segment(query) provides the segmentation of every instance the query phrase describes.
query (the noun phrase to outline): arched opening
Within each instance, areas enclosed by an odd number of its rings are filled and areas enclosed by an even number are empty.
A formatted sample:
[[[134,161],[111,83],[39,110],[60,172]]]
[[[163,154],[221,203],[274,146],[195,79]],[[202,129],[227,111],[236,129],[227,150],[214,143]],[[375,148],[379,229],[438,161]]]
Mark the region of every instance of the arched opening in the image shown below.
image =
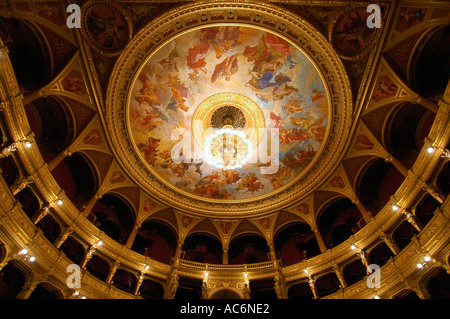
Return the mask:
[[[96,189],[97,181],[95,170],[91,167],[89,160],[79,153],[75,153],[71,156],[66,158],[56,167],[52,170],[52,174],[59,185],[69,199],[79,210],[94,194]],[[47,156],[43,156],[44,160],[48,162],[51,158]]]
[[[42,230],[44,235],[49,241],[53,243],[59,236],[61,232],[61,228],[59,224],[52,216],[48,215],[45,216],[45,217],[40,220],[37,224],[38,227]]]
[[[319,211],[318,224],[319,230],[324,240],[327,247],[331,248],[336,246],[348,239],[352,235],[359,231],[364,223],[364,221],[360,212],[356,205],[351,202],[350,199],[342,198],[329,203],[320,213]]]
[[[439,191],[443,193],[443,194],[447,196],[450,192],[450,162],[447,162],[437,177],[436,181],[436,185]]]
[[[441,204],[434,198],[430,195],[426,194],[423,198],[418,204],[415,209],[415,214],[419,222],[422,226],[425,226],[433,217],[437,208],[441,206]]]
[[[10,157],[3,157],[5,158],[0,158],[0,167],[1,175],[5,181],[8,186],[10,187],[15,183],[18,178],[19,174],[19,171],[17,166],[14,160]]]
[[[394,256],[393,252],[390,249],[385,243],[381,243],[378,245],[370,251],[369,255],[369,259],[371,263],[372,264],[376,264],[381,267],[388,262],[390,258]]]
[[[136,276],[132,273],[124,269],[119,268],[116,272],[113,277],[113,285],[118,288],[127,292],[133,294],[136,287],[137,281],[137,280]]]
[[[51,61],[48,49],[40,33],[32,24],[16,19],[2,19],[0,22],[0,36],[7,47],[9,51],[9,56],[15,72],[18,81],[26,90],[33,91],[43,86],[49,82],[52,76],[51,71]]]
[[[291,299],[313,299],[314,295],[309,284],[310,283],[302,282],[304,283],[299,283],[289,287],[288,292],[288,298]]]
[[[425,97],[436,97],[440,95],[444,92],[450,77],[450,25],[446,25],[432,30],[422,41],[419,45],[413,57],[412,67],[410,69],[410,80],[412,89]]]
[[[19,192],[16,196],[17,200],[21,203],[22,209],[29,218],[33,217],[39,210],[40,206],[39,201],[35,194],[29,189],[25,188]]]
[[[267,241],[261,236],[254,234],[245,234],[232,239],[229,246],[229,264],[248,264],[262,262],[269,260],[268,252],[269,254],[269,249],[267,245]]]
[[[405,221],[404,221],[396,228],[393,234],[393,238],[397,244],[400,249],[402,249],[407,246],[413,237],[414,235],[418,234],[418,232],[409,222]]]
[[[241,299],[240,295],[236,292],[232,290],[228,289],[223,289],[219,290],[212,295],[211,295],[210,299]]]
[[[278,299],[278,297],[275,291],[274,286],[274,278],[272,277],[268,277],[270,278],[256,279],[250,280],[250,298],[253,299]]]
[[[209,234],[203,233],[196,233],[188,236],[185,240],[182,249],[184,253],[182,255],[182,259],[198,262],[208,263],[215,264],[222,264],[222,246],[220,241],[215,237]]]
[[[385,137],[386,148],[394,157],[402,162],[405,167],[411,168],[424,144],[424,140],[428,135],[434,120],[435,114],[419,104],[409,103],[404,103],[406,104],[399,105],[390,116],[386,124]]]
[[[25,109],[30,127],[31,130],[42,154],[58,154],[68,147],[72,141],[74,132],[74,124],[70,113],[64,105],[58,98],[49,96],[50,97],[43,97],[35,100],[31,103],[26,105]]]
[[[94,254],[91,258],[87,263],[86,265],[86,269],[93,275],[99,279],[105,282],[110,271],[110,264],[104,259]]]
[[[21,269],[16,265],[14,261],[7,264],[0,272],[0,299],[14,299],[19,293],[22,289],[26,279],[25,275]]]
[[[84,246],[75,239],[73,237],[69,236],[64,242],[59,249],[65,253],[66,257],[76,264],[80,265],[80,264],[84,257],[85,253],[85,251]]]
[[[393,297],[393,299],[420,299],[417,295],[415,291],[410,289],[404,289]]]
[[[46,283],[47,284],[40,284],[36,286],[36,287],[31,294],[29,298],[30,299],[62,299],[62,294],[60,291]]]
[[[131,249],[139,253],[161,262],[166,263],[170,263],[171,259],[174,257],[177,245],[177,236],[175,231],[165,223],[155,220],[149,220],[144,222],[138,232],[134,241]]]
[[[102,198],[97,201],[90,213],[95,217],[93,223],[96,226],[108,236],[122,244],[125,244],[135,222],[134,212],[129,203],[120,197],[114,194],[105,194]]]
[[[320,249],[314,234],[312,231],[310,226],[304,223],[297,222],[289,224],[278,230],[274,237],[274,247],[278,259],[281,259],[283,265],[286,266],[293,264],[320,254]]]
[[[441,268],[429,281],[427,286],[429,294],[431,295],[431,299],[450,299],[450,276],[446,271],[445,269]]]
[[[193,278],[182,276],[180,276],[179,281],[179,286],[178,286],[175,294],[174,299],[181,300],[197,300],[201,298],[202,292],[202,287],[203,283],[202,279]]]
[[[163,286],[159,283],[152,280],[146,279],[142,281],[142,283],[139,290],[139,294],[142,298],[149,299],[162,299],[164,295],[164,290]]]
[[[340,288],[340,283],[338,279],[336,274],[333,272],[324,275],[320,277],[315,281],[315,285],[317,292],[319,298],[326,296],[335,292],[339,290]]]
[[[343,269],[343,276],[346,282],[349,286],[365,278],[367,272],[366,268],[361,261],[361,260],[358,259],[346,265]]]
[[[387,162],[383,159],[377,159],[372,161],[367,165],[365,170],[361,173],[358,179],[356,190],[358,197],[365,207],[371,211],[375,215],[388,203],[391,197],[398,189],[403,182],[404,177],[392,164]]]

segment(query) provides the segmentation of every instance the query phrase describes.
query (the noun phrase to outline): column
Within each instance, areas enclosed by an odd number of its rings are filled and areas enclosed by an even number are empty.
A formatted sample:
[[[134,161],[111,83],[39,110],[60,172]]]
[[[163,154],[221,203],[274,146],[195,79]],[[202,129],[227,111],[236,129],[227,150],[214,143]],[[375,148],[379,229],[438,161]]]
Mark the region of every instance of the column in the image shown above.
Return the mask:
[[[421,228],[417,222],[413,214],[407,211],[404,212],[407,221],[415,228],[416,228],[416,230],[420,232],[421,230]]]
[[[177,289],[179,285],[179,276],[177,272],[178,271],[173,271],[171,275],[170,279],[167,286],[166,285],[165,294],[165,299],[174,299]]]
[[[144,276],[142,271],[141,273],[138,280],[136,287],[134,291],[134,295],[136,295],[137,296],[139,292],[140,286],[141,286],[144,279]]]
[[[343,275],[338,265],[336,263],[333,267],[334,272],[335,272],[338,279],[341,285],[341,289],[342,289],[348,286]]]
[[[415,103],[419,104],[423,106],[434,113],[437,113],[439,106],[432,101],[428,99],[421,96],[417,96],[415,99]]]
[[[111,283],[114,276],[116,272],[118,267],[120,264],[120,262],[116,260],[113,265],[106,279],[106,283],[110,284]]]
[[[223,259],[223,264],[228,264],[228,251],[229,250],[225,249],[223,251],[223,256],[222,261]]]
[[[313,293],[314,297],[314,299],[318,299],[319,298],[318,295],[315,285],[315,280],[310,276],[309,275],[309,280],[308,282]]]
[[[366,223],[369,223],[372,219],[373,218],[371,214],[359,200],[360,199],[356,199],[352,201],[357,207],[363,217],[363,218]]]
[[[15,298],[16,299],[28,299],[39,283],[38,281],[34,280],[32,281],[26,282],[22,288],[22,289]]]
[[[37,90],[32,92],[28,92],[24,94],[23,95],[23,105],[26,105],[41,97],[45,97],[46,95],[46,90],[43,88]]]
[[[385,159],[385,161],[390,162],[402,175],[406,177],[408,174],[408,170],[400,161],[389,154]]]
[[[15,183],[11,186],[11,190],[14,196],[15,195],[16,195],[25,188],[31,184],[34,183],[33,177],[31,176],[26,176],[28,177],[24,177],[20,180]]]
[[[44,217],[48,215],[50,207],[50,205],[46,205],[48,206],[44,206],[39,212],[39,213],[34,216],[33,216],[32,220],[35,225],[39,223]]]
[[[380,235],[380,237],[386,244],[394,254],[395,255],[397,255],[400,250],[398,246],[397,247],[396,243],[390,238],[391,237],[383,232]]]
[[[4,158],[10,156],[13,152],[17,151],[17,143],[13,142],[15,143],[9,144],[11,145],[6,146],[0,150],[0,158]]]
[[[271,242],[272,243],[268,243],[270,255],[272,261],[276,261],[277,260],[276,255],[276,254],[273,243]]]
[[[66,228],[55,241],[54,245],[58,250],[61,246],[70,235],[72,234],[73,230],[69,227],[70,228]]]
[[[57,155],[48,163],[48,167],[50,171],[51,171],[55,168],[67,157],[71,156],[73,154],[67,149]]]
[[[178,265],[181,258],[182,247],[184,243],[184,241],[178,241],[176,250],[174,256],[174,263]]]
[[[86,264],[87,264],[92,257],[92,256],[95,251],[96,250],[94,246],[91,246],[86,254],[84,259],[80,266],[80,268],[85,269]]]
[[[318,243],[321,253],[324,253],[327,249],[327,248],[321,234],[320,234],[319,230],[317,226],[314,226],[314,227],[310,229],[313,231],[316,239]]]
[[[286,286],[285,283],[283,276],[279,273],[277,272],[274,277],[274,282],[275,280],[274,287],[275,291],[277,295],[278,299],[288,299]]]
[[[98,193],[96,193],[94,197],[92,197],[86,205],[83,210],[83,215],[87,218],[91,212],[93,208],[97,202],[98,200],[102,198],[102,194]]]
[[[141,225],[136,223],[132,230],[130,234],[126,243],[126,247],[130,249],[132,249],[131,248],[133,244],[139,229],[140,229]]]
[[[423,191],[424,190],[434,198],[441,204],[444,202],[445,196],[441,195],[436,188],[432,185],[424,182],[422,186]]]

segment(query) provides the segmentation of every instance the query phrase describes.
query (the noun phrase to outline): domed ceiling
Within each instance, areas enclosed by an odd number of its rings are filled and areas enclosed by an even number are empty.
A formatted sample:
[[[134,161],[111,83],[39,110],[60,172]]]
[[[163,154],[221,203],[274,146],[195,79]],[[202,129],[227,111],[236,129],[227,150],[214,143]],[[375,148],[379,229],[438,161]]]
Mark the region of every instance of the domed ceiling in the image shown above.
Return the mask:
[[[329,104],[324,84],[316,68],[306,55],[295,46],[274,33],[250,27],[236,25],[205,27],[187,32],[167,42],[151,55],[140,71],[132,90],[128,112],[130,132],[137,150],[154,175],[177,190],[189,194],[218,200],[247,199],[268,194],[288,185],[306,169],[319,151],[326,135],[329,112]],[[249,149],[242,150],[238,149],[230,151],[247,153],[248,160],[226,166],[216,165],[207,138],[227,125],[242,133],[242,139],[249,139]]]
[[[311,192],[332,170],[342,156],[352,123],[350,119],[353,106],[349,82],[341,60],[328,40],[306,21],[298,20],[275,7],[253,3],[245,8],[230,4],[228,15],[223,15],[223,8],[193,3],[186,11],[173,11],[165,15],[164,21],[157,20],[145,26],[135,35],[116,61],[107,91],[106,128],[109,133],[118,159],[140,187],[177,209],[205,215],[233,216],[266,213],[283,208]],[[248,22],[229,22],[236,17]],[[210,16],[204,14],[205,6],[209,8]]]

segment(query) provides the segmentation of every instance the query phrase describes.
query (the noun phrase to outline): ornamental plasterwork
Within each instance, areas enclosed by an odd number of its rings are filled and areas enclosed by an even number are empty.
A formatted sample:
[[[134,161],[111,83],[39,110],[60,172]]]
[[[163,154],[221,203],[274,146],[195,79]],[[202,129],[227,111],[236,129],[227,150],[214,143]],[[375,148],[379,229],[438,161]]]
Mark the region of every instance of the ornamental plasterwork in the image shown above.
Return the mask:
[[[255,216],[276,211],[309,194],[333,169],[341,157],[351,130],[352,123],[350,117],[353,108],[349,82],[339,58],[325,37],[316,32],[310,24],[297,18],[286,11],[266,4],[247,3],[244,5],[235,3],[218,5],[211,2],[191,4],[166,14],[164,19],[158,19],[141,30],[134,38],[118,59],[112,75],[107,96],[107,107],[104,126],[111,138],[111,144],[122,164],[127,169],[137,184],[153,195],[164,200],[176,209],[200,215],[238,217]],[[135,151],[126,130],[128,126],[127,111],[130,89],[136,81],[135,77],[150,53],[155,51],[158,47],[184,32],[207,25],[245,25],[249,23],[255,28],[270,31],[288,41],[299,49],[312,61],[319,72],[325,86],[330,112],[327,135],[322,146],[322,150],[309,169],[290,186],[274,194],[268,194],[255,199],[222,201],[209,200],[191,196],[168,187],[149,172]]]

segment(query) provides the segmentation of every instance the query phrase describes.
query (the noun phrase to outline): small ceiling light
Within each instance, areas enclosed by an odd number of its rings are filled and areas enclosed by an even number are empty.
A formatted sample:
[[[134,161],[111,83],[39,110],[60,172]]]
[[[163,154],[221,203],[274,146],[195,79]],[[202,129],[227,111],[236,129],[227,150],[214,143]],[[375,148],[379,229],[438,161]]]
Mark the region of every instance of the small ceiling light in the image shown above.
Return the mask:
[[[150,266],[149,268],[149,265],[146,265],[145,268],[145,270],[149,270]]]
[[[79,291],[75,291],[74,295],[77,296],[81,293]]]
[[[309,272],[306,268],[304,271],[305,273],[309,273]]]
[[[248,278],[248,274],[246,273],[244,273],[244,277],[247,278]]]
[[[417,267],[419,269],[423,268],[423,266],[420,262],[419,264],[418,262]]]
[[[25,147],[27,148],[31,148],[32,145],[31,142],[27,141],[25,143]]]
[[[357,249],[356,248],[356,247],[353,243],[350,248],[353,250]]]
[[[84,296],[82,296],[81,299],[86,299],[86,297]]]
[[[427,152],[431,154],[432,153],[434,152],[435,148],[431,146],[427,148]]]
[[[376,295],[375,297],[374,295],[374,299],[380,299],[380,297]]]
[[[396,205],[393,205],[392,208],[395,212],[396,211],[400,208]]]
[[[63,202],[61,199],[57,201],[57,203],[60,207],[63,203]]]
[[[424,259],[427,263],[428,262],[431,260],[431,257],[427,255],[427,256],[424,257]]]
[[[24,250],[23,248],[20,252],[20,254],[25,255],[28,253],[28,250],[24,248]]]
[[[97,246],[102,246],[103,242],[101,240],[97,242]]]
[[[29,258],[30,263],[31,262],[34,262],[36,258],[33,256]]]
[[[208,272],[205,272],[204,275],[205,278],[208,278],[209,274]]]

